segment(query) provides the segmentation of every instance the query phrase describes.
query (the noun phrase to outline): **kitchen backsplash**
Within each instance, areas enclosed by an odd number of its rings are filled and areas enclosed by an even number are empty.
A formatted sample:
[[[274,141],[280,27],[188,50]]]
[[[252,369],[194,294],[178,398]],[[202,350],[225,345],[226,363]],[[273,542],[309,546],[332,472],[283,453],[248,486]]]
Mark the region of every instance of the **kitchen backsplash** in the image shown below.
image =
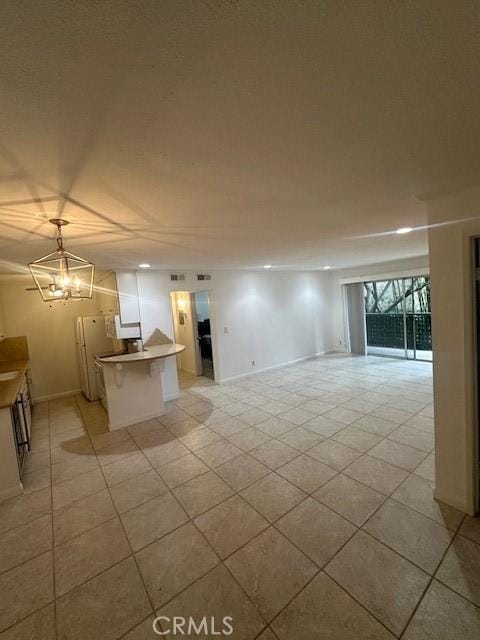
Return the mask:
[[[26,336],[19,336],[17,337],[8,337],[0,341],[0,362],[27,360],[29,359],[29,354],[27,338]]]

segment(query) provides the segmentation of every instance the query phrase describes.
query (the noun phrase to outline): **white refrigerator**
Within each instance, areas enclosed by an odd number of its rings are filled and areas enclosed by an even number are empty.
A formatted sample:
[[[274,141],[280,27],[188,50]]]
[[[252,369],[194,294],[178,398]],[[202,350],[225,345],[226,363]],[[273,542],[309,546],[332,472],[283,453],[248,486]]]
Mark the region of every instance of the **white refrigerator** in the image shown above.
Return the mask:
[[[88,317],[78,317],[75,321],[75,330],[80,383],[81,389],[86,398],[91,401],[98,400],[99,396],[97,391],[96,384],[95,356],[112,350],[112,340],[106,336],[105,316],[90,316]]]

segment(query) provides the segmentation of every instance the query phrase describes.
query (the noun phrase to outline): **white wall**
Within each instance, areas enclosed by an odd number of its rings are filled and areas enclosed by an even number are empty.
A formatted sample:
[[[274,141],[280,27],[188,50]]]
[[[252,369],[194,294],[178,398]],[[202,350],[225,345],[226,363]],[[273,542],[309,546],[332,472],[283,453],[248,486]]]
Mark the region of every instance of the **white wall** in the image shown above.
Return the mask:
[[[217,381],[223,381],[314,355],[332,349],[331,298],[331,274],[315,272],[260,272],[226,271],[212,272],[212,281],[194,281],[194,274],[186,273],[186,281],[180,284],[170,281],[168,272],[142,272],[137,273],[141,309],[142,333],[144,341],[157,328],[173,339],[173,325],[169,292],[177,290],[199,291],[209,289],[212,334],[217,337],[213,345],[215,373]],[[168,359],[164,380],[167,397],[175,392],[175,359]]]
[[[428,256],[421,256],[398,260],[333,271],[332,296],[333,343],[335,351],[347,351],[347,320],[344,305],[342,289],[342,285],[347,282],[362,282],[374,279],[404,277],[429,273],[429,267]]]
[[[332,290],[332,274],[313,272],[258,272],[226,271],[212,272],[212,281],[194,281],[194,274],[187,274],[187,281],[180,283],[170,282],[169,272],[137,272],[143,340],[147,340],[157,327],[172,341],[174,337],[170,292],[178,290],[199,291],[209,290],[212,331],[217,338],[213,345],[214,362],[217,380],[223,381],[333,349],[331,314]],[[31,284],[29,278],[3,277],[0,283],[0,311],[4,317],[5,331],[7,336],[27,335],[31,359],[34,394],[36,398],[71,392],[79,389],[79,384],[74,332],[74,318],[80,315],[96,315],[99,309],[95,293],[92,301],[73,301],[67,304],[51,304],[43,302],[37,291],[25,291]],[[175,359],[169,358],[162,378],[167,399],[178,395],[178,389]]]
[[[475,373],[475,347],[473,317],[473,271],[472,238],[480,235],[480,187],[431,201],[428,208],[430,265],[432,308],[432,323],[435,418],[436,462],[436,498],[471,514],[478,509],[478,489],[476,477],[476,454],[478,435],[475,398],[478,386]]]
[[[158,328],[165,335],[166,341],[174,341],[173,319],[170,295],[170,291],[176,289],[169,287],[170,280],[167,273],[153,272],[137,272],[137,279],[142,338],[144,344]],[[165,358],[165,369],[162,374],[162,385],[165,401],[177,397],[179,392],[178,387],[176,358]]]
[[[81,315],[96,315],[98,311],[96,298],[86,301],[72,301],[66,304],[43,302],[38,291],[27,291],[26,287],[33,287],[31,278],[5,277],[0,284],[0,305],[6,336],[27,336],[30,356],[33,385],[33,394],[35,399],[79,390],[79,382],[74,327],[74,318]]]

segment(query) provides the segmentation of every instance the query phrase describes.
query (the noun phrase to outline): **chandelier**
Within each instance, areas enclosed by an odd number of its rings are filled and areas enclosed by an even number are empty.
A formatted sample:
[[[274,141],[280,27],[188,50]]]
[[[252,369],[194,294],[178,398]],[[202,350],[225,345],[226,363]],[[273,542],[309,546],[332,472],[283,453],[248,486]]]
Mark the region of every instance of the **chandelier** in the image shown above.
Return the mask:
[[[29,269],[36,285],[44,301],[49,301],[92,298],[95,265],[67,251],[63,246],[62,227],[70,223],[66,219],[54,218],[48,221],[57,227],[57,247],[55,251],[28,264]]]

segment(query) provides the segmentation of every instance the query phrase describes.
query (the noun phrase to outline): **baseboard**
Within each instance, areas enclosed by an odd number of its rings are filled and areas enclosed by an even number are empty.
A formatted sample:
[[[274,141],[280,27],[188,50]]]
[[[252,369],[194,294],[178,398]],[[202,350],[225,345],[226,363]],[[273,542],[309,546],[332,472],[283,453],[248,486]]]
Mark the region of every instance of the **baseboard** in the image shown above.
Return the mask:
[[[293,360],[284,362],[279,364],[249,372],[226,378],[216,379],[214,380],[219,384],[226,384],[238,380],[245,378],[254,376],[260,373],[266,372],[307,361],[323,355],[327,355],[333,353],[333,351],[323,351],[310,355],[306,356]]]
[[[72,390],[63,392],[55,394],[48,395],[35,397],[33,398],[33,402],[42,402],[76,395],[81,393],[81,389],[74,389]]]
[[[348,355],[352,356],[357,355],[367,355],[365,354],[357,354],[350,351],[339,349],[334,349],[326,353],[333,355]]]
[[[22,488],[19,484],[18,486],[7,489],[0,491],[0,502],[2,502],[11,498],[21,495],[23,495],[23,490]]]
[[[475,510],[471,507],[462,502],[452,498],[448,496],[443,495],[435,489],[434,492],[434,499],[454,508],[464,513],[466,513],[472,516],[475,515]]]

